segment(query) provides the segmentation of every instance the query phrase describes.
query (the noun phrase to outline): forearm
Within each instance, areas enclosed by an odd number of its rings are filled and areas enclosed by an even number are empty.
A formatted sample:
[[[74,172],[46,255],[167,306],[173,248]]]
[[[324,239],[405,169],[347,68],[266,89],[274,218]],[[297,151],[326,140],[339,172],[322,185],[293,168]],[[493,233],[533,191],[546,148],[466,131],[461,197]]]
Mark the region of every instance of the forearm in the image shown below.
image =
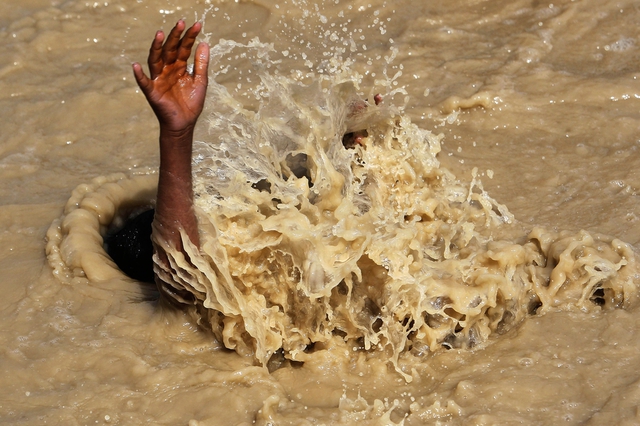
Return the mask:
[[[187,63],[203,23],[197,22],[182,35],[185,29],[185,21],[179,20],[166,38],[162,31],[158,31],[153,39],[148,58],[149,76],[145,75],[139,62],[132,65],[135,79],[153,110],[160,124],[160,171],[153,234],[177,249],[183,251],[181,229],[194,245],[199,246],[197,220],[194,212],[191,167],[193,132],[196,122],[203,109],[208,81],[209,46],[205,43],[200,43],[197,48],[192,72],[188,71]],[[162,249],[156,245],[158,252],[162,257]]]
[[[193,205],[193,193],[191,167],[191,163],[193,139],[193,126],[181,132],[172,131],[161,124],[160,129],[160,170],[156,208],[154,230],[160,233],[164,239],[178,249],[182,249],[182,242],[180,236],[180,228],[184,231],[194,245],[199,246],[199,240],[197,222]]]

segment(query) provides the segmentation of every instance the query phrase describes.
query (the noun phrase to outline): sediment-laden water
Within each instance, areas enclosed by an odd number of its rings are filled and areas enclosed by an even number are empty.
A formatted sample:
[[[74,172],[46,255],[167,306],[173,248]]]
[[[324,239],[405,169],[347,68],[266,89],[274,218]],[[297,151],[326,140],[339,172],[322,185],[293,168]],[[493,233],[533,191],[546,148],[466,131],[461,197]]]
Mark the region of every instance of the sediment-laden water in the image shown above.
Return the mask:
[[[0,420],[13,424],[375,424],[636,423],[639,373],[636,249],[639,239],[636,194],[640,136],[637,7],[633,2],[566,2],[546,4],[523,2],[299,2],[53,2],[32,1],[0,6],[2,57],[0,103],[4,119],[0,157],[3,285]],[[157,158],[156,121],[131,77],[130,62],[143,61],[155,29],[202,17],[213,52],[211,71],[215,77],[201,122],[195,156],[197,204],[205,242],[192,284],[195,298],[215,309],[167,310],[157,305],[155,288],[125,278],[103,253],[101,235],[131,207],[153,202]],[[355,130],[367,135],[345,148],[341,135]],[[368,101],[376,92],[384,96],[380,106]]]

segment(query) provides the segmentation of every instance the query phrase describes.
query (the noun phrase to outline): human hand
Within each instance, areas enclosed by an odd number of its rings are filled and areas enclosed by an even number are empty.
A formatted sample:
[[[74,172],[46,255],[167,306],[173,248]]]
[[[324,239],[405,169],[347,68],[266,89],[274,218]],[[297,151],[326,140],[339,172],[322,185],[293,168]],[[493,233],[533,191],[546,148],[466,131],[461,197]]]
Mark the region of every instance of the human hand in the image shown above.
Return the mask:
[[[209,46],[205,43],[200,43],[196,49],[193,73],[187,72],[187,63],[197,36],[203,25],[198,21],[186,31],[184,37],[180,38],[185,28],[185,21],[179,20],[165,40],[164,34],[161,30],[157,32],[151,46],[148,59],[150,77],[146,76],[142,70],[142,66],[137,62],[132,65],[135,78],[139,86],[160,122],[161,130],[176,133],[191,131],[202,111],[207,88],[208,80]]]

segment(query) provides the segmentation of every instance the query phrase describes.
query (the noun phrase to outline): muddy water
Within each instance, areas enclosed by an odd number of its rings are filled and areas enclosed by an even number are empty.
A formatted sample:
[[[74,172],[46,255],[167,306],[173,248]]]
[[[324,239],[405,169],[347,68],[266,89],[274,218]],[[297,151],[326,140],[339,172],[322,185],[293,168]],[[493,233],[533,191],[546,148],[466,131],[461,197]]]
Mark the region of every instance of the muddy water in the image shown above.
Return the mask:
[[[349,32],[356,30],[357,51],[340,54],[355,59],[354,69],[365,76],[363,86],[375,86],[394,47],[398,53],[385,69],[407,92],[386,97],[422,128],[445,134],[439,160],[462,180],[470,181],[472,167],[478,167],[485,189],[529,229],[536,225],[575,232],[581,229],[612,235],[640,248],[637,199],[640,131],[639,30],[640,12],[634,2],[592,1],[547,3],[456,1],[432,5],[427,2],[318,2],[318,13],[313,3],[120,1],[98,2],[29,0],[0,6],[1,47],[0,98],[3,119],[0,165],[2,291],[0,420],[14,424],[268,424],[376,424],[449,422],[453,424],[637,423],[640,312],[633,308],[591,312],[553,312],[528,318],[519,327],[473,351],[444,350],[413,361],[416,379],[409,384],[386,363],[363,355],[345,365],[339,345],[301,366],[281,368],[270,374],[251,360],[226,350],[182,313],[158,309],[153,288],[124,279],[92,250],[98,243],[98,233],[71,244],[71,270],[52,270],[45,257],[45,233],[53,221],[114,177],[92,182],[93,178],[120,173],[141,177],[132,184],[111,190],[108,201],[92,198],[108,223],[109,203],[127,203],[128,197],[151,198],[157,157],[155,120],[130,77],[130,61],[144,59],[151,35],[159,27],[169,28],[177,18],[201,16],[208,9],[205,28],[213,45],[221,37],[245,42],[256,36],[283,52],[277,72],[303,69],[302,51],[315,65],[337,54],[322,44],[332,34],[331,24],[348,22]],[[242,76],[243,57],[219,81],[233,88]],[[313,12],[303,28],[298,21],[306,9]]]

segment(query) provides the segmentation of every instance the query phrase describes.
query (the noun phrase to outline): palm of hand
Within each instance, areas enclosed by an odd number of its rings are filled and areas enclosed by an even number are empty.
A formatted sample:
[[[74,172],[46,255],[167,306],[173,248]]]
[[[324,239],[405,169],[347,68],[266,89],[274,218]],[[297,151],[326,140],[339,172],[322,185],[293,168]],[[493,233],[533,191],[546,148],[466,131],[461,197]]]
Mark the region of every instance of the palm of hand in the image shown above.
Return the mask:
[[[193,74],[187,72],[187,63],[195,40],[201,28],[201,24],[197,23],[187,30],[184,37],[180,40],[180,36],[184,28],[184,22],[180,20],[171,31],[163,45],[164,35],[161,31],[157,32],[151,47],[148,60],[150,74],[150,78],[143,74],[141,66],[137,63],[133,65],[134,74],[137,82],[155,113],[162,127],[167,131],[180,132],[191,129],[202,111],[208,82],[207,75],[209,53],[208,46],[203,43],[197,46]]]
[[[193,126],[202,111],[206,92],[206,82],[197,76],[190,75],[186,70],[186,63],[176,64],[163,67],[162,73],[152,81],[152,89],[146,97],[160,121],[167,125],[169,129],[178,130]]]

